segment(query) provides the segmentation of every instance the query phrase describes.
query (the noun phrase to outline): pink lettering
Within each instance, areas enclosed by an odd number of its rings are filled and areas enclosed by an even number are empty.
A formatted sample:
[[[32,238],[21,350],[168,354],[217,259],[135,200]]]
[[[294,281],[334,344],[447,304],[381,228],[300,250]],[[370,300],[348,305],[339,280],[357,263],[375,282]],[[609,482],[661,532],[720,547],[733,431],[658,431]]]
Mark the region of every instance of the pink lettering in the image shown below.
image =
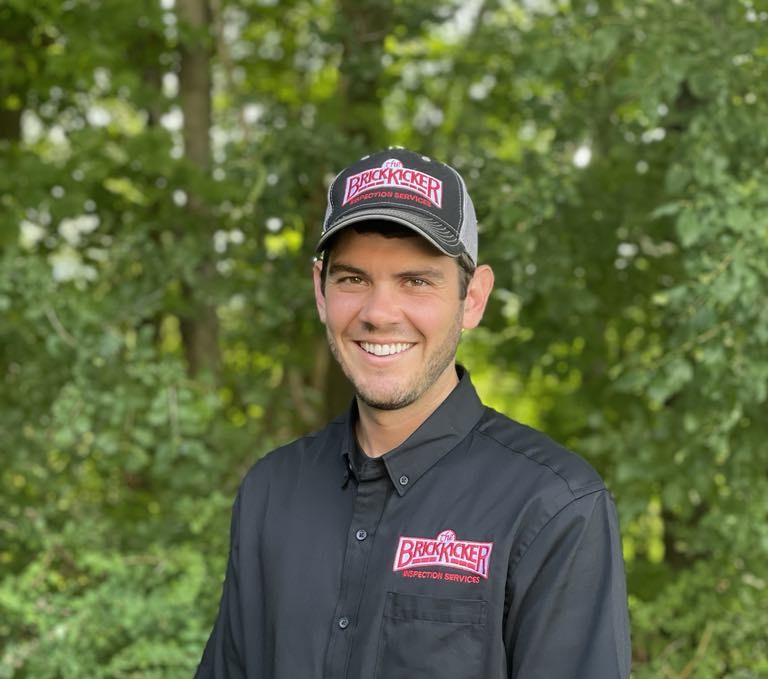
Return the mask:
[[[454,531],[444,531],[435,539],[401,537],[398,544],[393,570],[397,572],[418,567],[439,565],[451,567],[471,572],[484,578],[488,578],[490,557],[493,545],[491,542],[480,542],[457,540]]]
[[[397,555],[397,561],[395,570],[400,570],[408,565],[411,562],[414,545],[413,539],[405,538],[401,538],[398,548]]]

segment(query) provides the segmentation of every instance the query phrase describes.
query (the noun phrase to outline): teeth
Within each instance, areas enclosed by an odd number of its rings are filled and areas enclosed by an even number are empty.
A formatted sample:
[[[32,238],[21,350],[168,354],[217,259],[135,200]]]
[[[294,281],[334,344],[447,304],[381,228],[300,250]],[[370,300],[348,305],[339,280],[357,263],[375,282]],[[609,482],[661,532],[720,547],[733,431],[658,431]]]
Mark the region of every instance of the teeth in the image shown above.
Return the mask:
[[[361,342],[361,347],[367,352],[379,356],[386,356],[400,353],[410,348],[413,344],[407,343],[377,344],[365,342]]]

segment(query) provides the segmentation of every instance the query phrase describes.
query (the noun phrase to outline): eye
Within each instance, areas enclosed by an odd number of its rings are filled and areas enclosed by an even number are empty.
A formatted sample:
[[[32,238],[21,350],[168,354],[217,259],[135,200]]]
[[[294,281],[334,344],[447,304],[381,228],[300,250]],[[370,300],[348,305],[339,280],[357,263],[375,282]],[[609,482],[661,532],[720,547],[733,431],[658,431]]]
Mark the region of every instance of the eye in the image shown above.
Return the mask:
[[[341,284],[352,285],[358,285],[363,283],[362,277],[355,275],[348,275],[342,277],[337,280],[337,283]]]
[[[420,288],[429,286],[429,282],[427,280],[420,278],[411,278],[407,280],[408,286]]]

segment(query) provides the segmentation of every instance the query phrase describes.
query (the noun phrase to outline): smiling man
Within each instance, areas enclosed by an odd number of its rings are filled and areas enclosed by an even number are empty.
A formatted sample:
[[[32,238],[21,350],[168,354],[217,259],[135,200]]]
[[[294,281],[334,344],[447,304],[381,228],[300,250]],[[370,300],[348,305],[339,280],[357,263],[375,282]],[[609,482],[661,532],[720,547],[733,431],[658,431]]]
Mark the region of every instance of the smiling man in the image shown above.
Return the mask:
[[[628,679],[631,658],[621,545],[613,502],[601,479],[587,463],[543,435],[484,406],[455,356],[462,330],[478,326],[493,286],[493,272],[478,262],[476,214],[462,178],[450,166],[404,149],[394,148],[362,158],[334,178],[313,274],[316,304],[331,349],[357,394],[349,411],[320,431],[273,451],[255,465],[243,481],[233,511],[231,549],[219,613],[196,676],[201,679]]]

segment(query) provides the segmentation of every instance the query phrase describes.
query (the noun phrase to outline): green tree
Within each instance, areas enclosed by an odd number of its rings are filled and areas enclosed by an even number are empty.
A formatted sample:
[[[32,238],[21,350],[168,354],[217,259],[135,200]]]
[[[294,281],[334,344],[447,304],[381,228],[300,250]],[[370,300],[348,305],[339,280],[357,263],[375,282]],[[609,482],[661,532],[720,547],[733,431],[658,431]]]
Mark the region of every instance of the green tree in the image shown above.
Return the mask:
[[[348,402],[349,392],[330,358],[312,304],[309,274],[331,176],[352,158],[392,142],[412,146],[454,164],[467,178],[481,220],[481,256],[495,267],[498,282],[484,326],[466,337],[461,351],[486,399],[551,434],[587,457],[605,476],[621,512],[631,598],[636,678],[747,679],[767,676],[768,495],[765,454],[768,377],[768,189],[765,185],[768,8],[762,0],[636,0],[443,3],[185,1],[112,3],[4,0],[0,5],[0,253],[0,677],[190,677],[214,616],[226,547],[229,504],[243,472],[270,447],[319,425]]]

